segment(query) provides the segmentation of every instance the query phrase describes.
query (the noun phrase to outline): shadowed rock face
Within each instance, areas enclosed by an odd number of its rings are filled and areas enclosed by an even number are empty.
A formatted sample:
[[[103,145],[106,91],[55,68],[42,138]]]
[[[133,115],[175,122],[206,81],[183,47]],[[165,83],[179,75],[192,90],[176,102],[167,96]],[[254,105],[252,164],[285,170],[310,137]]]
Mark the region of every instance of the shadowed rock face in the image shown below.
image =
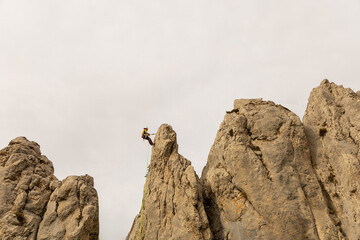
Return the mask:
[[[329,211],[333,221],[349,239],[360,239],[360,155],[359,151],[360,135],[360,96],[348,88],[344,88],[328,81],[324,80],[321,85],[313,90],[310,96],[306,112],[303,120],[310,145],[311,154],[314,168],[329,206]]]
[[[11,141],[9,146],[0,151],[0,239],[4,240],[53,239],[98,239],[98,201],[96,191],[93,187],[93,180],[90,176],[70,177],[61,182],[53,175],[54,171],[52,163],[40,152],[40,147],[37,143],[30,141],[23,137],[19,137]]]
[[[162,125],[157,134],[153,150],[149,179],[145,186],[146,192],[145,198],[144,227],[140,239],[196,239],[237,240],[310,239],[333,240],[345,239],[354,240],[360,239],[360,200],[359,196],[360,172],[359,144],[360,140],[360,94],[324,80],[319,87],[313,90],[310,97],[303,124],[297,116],[287,109],[270,101],[259,99],[243,99],[235,100],[233,110],[227,112],[218,132],[199,181],[189,162],[177,153],[176,135],[169,125]],[[137,215],[128,239],[136,239],[140,215]]]

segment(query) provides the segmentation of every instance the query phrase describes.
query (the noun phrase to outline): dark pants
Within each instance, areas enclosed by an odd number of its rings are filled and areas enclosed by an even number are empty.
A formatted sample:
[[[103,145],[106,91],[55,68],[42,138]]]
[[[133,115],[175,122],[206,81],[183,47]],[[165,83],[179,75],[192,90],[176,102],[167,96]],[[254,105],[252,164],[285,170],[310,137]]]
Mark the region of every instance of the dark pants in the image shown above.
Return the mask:
[[[149,136],[145,136],[147,137],[144,137],[144,139],[148,140],[150,145],[154,145],[150,137]]]

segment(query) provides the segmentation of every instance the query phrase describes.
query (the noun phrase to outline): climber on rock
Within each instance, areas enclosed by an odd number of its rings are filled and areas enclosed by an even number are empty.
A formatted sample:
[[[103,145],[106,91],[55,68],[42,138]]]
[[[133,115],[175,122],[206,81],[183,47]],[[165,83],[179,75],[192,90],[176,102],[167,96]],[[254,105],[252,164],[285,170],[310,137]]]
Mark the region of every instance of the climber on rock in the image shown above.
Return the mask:
[[[156,135],[154,134],[150,134],[146,131],[148,131],[148,128],[147,127],[143,129],[142,136],[141,136],[145,141],[145,139],[148,140],[150,145],[154,145],[154,144],[151,139],[150,136],[151,135]]]

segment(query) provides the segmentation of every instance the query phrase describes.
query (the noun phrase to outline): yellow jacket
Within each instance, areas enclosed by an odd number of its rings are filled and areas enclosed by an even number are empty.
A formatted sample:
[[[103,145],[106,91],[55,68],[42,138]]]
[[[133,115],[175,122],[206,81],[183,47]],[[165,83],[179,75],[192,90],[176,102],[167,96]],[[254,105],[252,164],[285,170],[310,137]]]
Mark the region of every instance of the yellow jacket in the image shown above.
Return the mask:
[[[149,136],[149,134],[145,128],[142,132],[142,138],[145,138]]]

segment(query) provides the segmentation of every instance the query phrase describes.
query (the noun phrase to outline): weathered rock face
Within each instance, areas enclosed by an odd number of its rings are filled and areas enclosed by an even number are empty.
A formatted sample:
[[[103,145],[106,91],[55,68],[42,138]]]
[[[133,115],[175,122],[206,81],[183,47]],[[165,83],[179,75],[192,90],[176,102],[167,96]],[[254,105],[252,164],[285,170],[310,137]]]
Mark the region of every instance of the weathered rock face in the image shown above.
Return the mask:
[[[206,214],[204,210],[201,185],[197,176],[190,162],[183,157],[178,152],[178,146],[176,140],[176,134],[170,126],[164,124],[158,129],[155,140],[155,146],[153,147],[149,174],[145,186],[145,197],[142,224],[141,239],[151,240],[156,239],[181,239],[185,240],[194,239],[203,240],[212,238]],[[135,219],[131,230],[127,238],[129,240],[134,240],[138,239],[141,215],[141,212]]]
[[[306,127],[306,131],[310,144],[313,165],[319,181],[322,186],[329,207],[329,211],[335,224],[342,230],[344,235],[351,239],[360,239],[360,155],[359,151],[360,135],[360,94],[356,94],[351,89],[347,89],[325,80],[321,84],[321,85],[313,90],[310,96],[306,112],[303,120]]]
[[[36,239],[37,231],[40,223],[47,203],[52,191],[51,186],[58,181],[53,174],[53,165],[46,157],[41,155],[39,145],[24,138],[19,137],[10,142],[9,146],[1,150],[0,155],[0,235],[1,239]]]
[[[92,178],[88,176],[76,177],[70,177],[61,182],[53,175],[54,171],[52,163],[40,152],[40,147],[37,143],[29,141],[22,136],[11,141],[9,146],[0,151],[0,239],[4,240],[53,239],[98,239],[98,201],[96,191],[93,187],[93,182]]]
[[[210,220],[211,228],[216,239],[336,239],[341,236],[327,212],[327,206],[319,184],[312,169],[307,141],[303,126],[298,117],[283,107],[272,102],[265,102],[259,99],[251,100],[236,100],[234,104],[234,110],[226,114],[209,155],[207,164],[203,171],[202,178],[205,185],[205,195],[208,202],[207,211]]]
[[[98,202],[96,190],[93,187],[93,178],[87,175],[83,176],[71,176],[62,181],[61,185],[57,188],[53,192],[48,203],[47,208],[40,226],[37,240],[84,239],[98,239],[98,233],[99,224],[98,217]]]
[[[178,154],[175,134],[169,125],[161,125],[155,140],[150,168],[150,175],[146,185],[145,206],[142,239],[172,239],[259,240],[288,239],[301,240],[305,239],[328,240],[360,240],[360,155],[359,151],[360,133],[360,94],[324,80],[319,87],[313,90],[310,97],[303,124],[298,117],[287,109],[272,102],[259,99],[243,99],[235,100],[234,109],[226,114],[218,132],[199,181],[189,162]],[[135,220],[128,239],[137,239],[140,218],[139,214]]]

